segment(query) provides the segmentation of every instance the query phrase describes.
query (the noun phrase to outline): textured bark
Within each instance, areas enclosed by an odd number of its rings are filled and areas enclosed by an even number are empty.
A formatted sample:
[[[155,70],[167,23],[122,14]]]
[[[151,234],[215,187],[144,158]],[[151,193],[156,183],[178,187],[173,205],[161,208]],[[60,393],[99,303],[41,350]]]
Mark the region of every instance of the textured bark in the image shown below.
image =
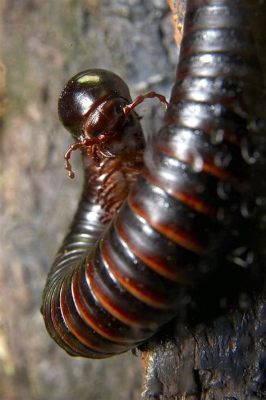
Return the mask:
[[[216,319],[207,325],[203,323],[193,328],[178,324],[171,329],[172,336],[168,332],[168,338],[162,335],[161,340],[150,343],[150,350],[145,353],[146,371],[146,380],[144,394],[144,399],[207,399],[229,399],[233,400],[256,399],[265,399],[266,393],[265,381],[266,379],[265,372],[266,354],[265,349],[266,327],[266,300],[264,296],[258,296],[254,302],[250,303],[247,310],[235,310]]]
[[[6,0],[0,2],[0,33],[1,49],[0,60],[6,67],[6,84],[7,108],[0,136],[1,169],[0,264],[0,396],[1,400],[35,400],[88,399],[92,400],[111,399],[120,400],[139,399],[141,388],[141,371],[139,360],[130,353],[110,360],[92,362],[69,357],[52,342],[46,332],[40,312],[41,296],[48,270],[74,213],[80,194],[83,177],[77,154],[72,158],[77,178],[73,181],[69,180],[65,171],[63,156],[72,140],[59,122],[57,112],[57,99],[66,81],[74,74],[84,69],[99,67],[113,70],[128,82],[133,96],[144,91],[155,90],[168,95],[173,80],[177,54],[170,22],[171,17],[165,1],[151,0],[143,1],[111,0],[65,0],[53,1],[31,0],[20,1]],[[154,131],[164,110],[156,101],[150,101],[142,108],[143,122],[149,132]],[[2,82],[0,77],[0,91]]]
[[[81,176],[73,183],[68,180],[63,167],[63,155],[71,140],[57,120],[57,97],[67,79],[80,70],[96,66],[111,69],[129,81],[133,95],[150,89],[168,93],[172,84],[177,56],[176,47],[172,40],[171,17],[163,0],[131,1],[61,0],[57,2],[44,2],[40,0],[14,1],[1,1],[1,61],[7,66],[7,88],[8,106],[0,139],[1,165],[1,233],[0,280],[1,284],[0,305],[1,324],[0,329],[0,396],[2,400],[83,399],[97,400],[106,399],[140,399],[140,370],[137,362],[130,354],[105,361],[72,360],[50,341],[45,331],[39,310],[41,293],[48,270],[75,209],[82,181]],[[181,399],[240,399],[265,398],[265,303],[263,295],[255,295],[255,300],[242,296],[242,307],[233,309],[230,313],[211,320],[207,326],[204,320],[195,327],[178,321],[150,344],[145,356],[147,365],[145,398]],[[150,108],[145,104],[144,124],[150,133],[158,130],[158,115],[163,110],[156,104]],[[262,267],[265,268],[265,226],[257,233]],[[259,38],[258,44],[263,65],[265,65],[265,42]],[[258,16],[255,30],[265,30],[264,25],[258,21],[266,15],[262,11]],[[262,174],[257,177],[258,185],[265,184]],[[184,0],[173,2],[184,6]],[[242,394],[249,388],[251,395]]]
[[[185,9],[185,0],[182,1],[168,0],[168,3],[170,8],[172,12],[172,19],[174,28],[175,36],[175,42],[179,48],[180,44],[182,37],[184,21]]]

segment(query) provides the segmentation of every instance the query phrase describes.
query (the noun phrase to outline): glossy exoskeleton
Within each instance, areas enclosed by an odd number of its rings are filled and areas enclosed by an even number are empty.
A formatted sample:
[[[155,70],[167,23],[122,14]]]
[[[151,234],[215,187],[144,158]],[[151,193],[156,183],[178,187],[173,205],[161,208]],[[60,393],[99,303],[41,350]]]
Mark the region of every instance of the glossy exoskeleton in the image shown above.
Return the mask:
[[[145,151],[143,171],[141,161],[144,143],[138,119],[134,111],[125,117],[120,115],[121,107],[125,111],[130,99],[125,85],[117,76],[110,83],[110,72],[84,73],[73,78],[67,86],[59,102],[59,112],[64,125],[70,129],[82,150],[85,170],[85,186],[79,207],[69,231],[53,264],[44,290],[42,310],[48,332],[60,346],[72,355],[95,358],[101,358],[124,352],[142,343],[154,334],[189,302],[188,288],[193,288],[200,278],[224,259],[234,268],[246,268],[253,263],[246,235],[242,236],[253,215],[250,205],[257,203],[252,184],[253,169],[259,158],[251,145],[255,135],[259,136],[263,124],[257,108],[250,99],[250,94],[259,93],[262,78],[252,33],[250,13],[254,11],[250,2],[202,0],[188,0],[184,33],[176,79],[163,127],[148,144]],[[95,84],[95,97],[86,96],[94,91],[94,80],[106,78],[107,82]],[[114,106],[111,112],[101,111],[110,105]],[[107,134],[102,141],[103,130]]]
[[[74,174],[71,168],[69,161],[72,151],[83,147],[93,147],[95,144],[98,149],[102,147],[101,145],[107,141],[119,132],[121,132],[128,118],[129,113],[146,98],[156,97],[166,105],[168,104],[165,97],[155,92],[149,92],[144,95],[138,96],[132,104],[129,90],[124,81],[115,74],[109,71],[100,69],[93,69],[84,71],[74,76],[68,83],[60,96],[58,106],[60,118],[63,124],[71,133],[77,142],[71,146],[65,156],[66,168],[69,172],[69,176],[73,178]]]

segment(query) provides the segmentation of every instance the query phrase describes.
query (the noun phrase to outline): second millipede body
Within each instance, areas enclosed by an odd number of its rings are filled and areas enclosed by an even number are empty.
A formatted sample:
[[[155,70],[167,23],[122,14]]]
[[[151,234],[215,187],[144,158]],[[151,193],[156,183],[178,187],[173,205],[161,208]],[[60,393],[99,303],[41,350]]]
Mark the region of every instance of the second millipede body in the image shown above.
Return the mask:
[[[215,258],[222,254],[225,258],[235,251],[235,259],[244,252],[248,263],[252,263],[246,236],[241,234],[241,229],[248,229],[257,197],[252,184],[252,171],[258,160],[258,155],[253,146],[253,138],[264,129],[264,123],[250,98],[251,94],[260,93],[263,80],[256,52],[251,26],[256,3],[250,1],[202,0],[188,0],[183,38],[176,78],[163,128],[146,145],[143,171],[140,159],[143,149],[141,133],[136,134],[138,141],[135,171],[126,182],[127,189],[132,186],[130,193],[117,213],[115,204],[112,222],[103,219],[106,211],[97,201],[102,182],[97,179],[99,167],[84,151],[85,186],[78,210],[50,271],[44,291],[42,311],[47,329],[52,338],[71,355],[95,358],[103,358],[124,352],[142,343],[156,333],[162,326],[173,318],[189,299],[186,295],[188,289],[194,286],[207,269],[215,269]],[[141,132],[137,116],[133,112],[127,128]],[[111,161],[107,159],[105,175],[113,176]],[[123,188],[120,203],[127,193]],[[91,174],[96,176],[92,186]],[[120,181],[115,179],[112,184],[116,185]]]

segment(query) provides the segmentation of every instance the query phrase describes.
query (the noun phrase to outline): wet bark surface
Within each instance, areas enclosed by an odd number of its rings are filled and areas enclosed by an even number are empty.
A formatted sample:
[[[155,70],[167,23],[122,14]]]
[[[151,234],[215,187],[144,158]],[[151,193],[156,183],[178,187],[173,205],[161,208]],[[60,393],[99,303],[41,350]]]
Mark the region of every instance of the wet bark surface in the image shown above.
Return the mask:
[[[144,394],[143,398],[148,400],[159,399],[186,399],[193,400],[202,399],[206,400],[217,399],[243,400],[248,399],[265,399],[266,393],[265,384],[266,380],[265,371],[266,305],[265,296],[259,296],[254,303],[249,303],[246,310],[232,310],[225,315],[214,319],[210,324],[203,323],[193,327],[178,323],[172,325],[168,333],[164,332],[156,339],[149,343],[149,349],[145,352],[146,378]]]

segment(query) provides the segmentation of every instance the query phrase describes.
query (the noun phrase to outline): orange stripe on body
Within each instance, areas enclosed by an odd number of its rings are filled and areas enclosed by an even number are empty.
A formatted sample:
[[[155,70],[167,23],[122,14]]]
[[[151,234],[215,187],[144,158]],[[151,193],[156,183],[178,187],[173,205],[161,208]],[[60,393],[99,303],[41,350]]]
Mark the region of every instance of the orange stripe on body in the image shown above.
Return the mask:
[[[203,201],[199,198],[186,193],[182,191],[175,190],[168,187],[165,187],[161,181],[153,175],[151,174],[149,170],[145,168],[143,172],[143,175],[148,182],[155,186],[159,187],[167,193],[174,198],[178,200],[195,210],[199,212],[207,215],[212,218],[215,218],[217,213],[217,209]]]
[[[104,260],[107,264],[110,270],[120,284],[130,293],[138,299],[151,306],[155,307],[164,308],[169,307],[169,305],[162,296],[155,295],[150,291],[137,287],[136,282],[132,278],[128,279],[125,278],[116,267],[115,263],[111,260],[110,251],[104,242],[102,242],[101,245],[102,252],[102,256]]]
[[[146,265],[157,273],[175,282],[189,284],[189,280],[186,273],[182,271],[174,269],[171,265],[167,264],[165,259],[156,255],[156,257],[151,256],[143,253],[138,249],[138,246],[131,241],[129,236],[126,232],[122,225],[117,220],[115,227],[118,234],[121,238],[126,244],[130,251]]]

